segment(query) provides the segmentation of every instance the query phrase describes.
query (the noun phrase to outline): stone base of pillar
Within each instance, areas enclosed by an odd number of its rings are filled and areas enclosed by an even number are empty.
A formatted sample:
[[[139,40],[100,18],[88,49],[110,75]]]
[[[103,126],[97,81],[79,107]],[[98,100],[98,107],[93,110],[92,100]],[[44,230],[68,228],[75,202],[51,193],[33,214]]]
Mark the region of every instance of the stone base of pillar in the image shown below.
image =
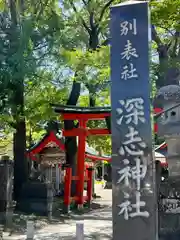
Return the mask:
[[[160,214],[160,229],[159,240],[168,240],[172,239],[177,240],[175,239],[180,239],[180,214],[177,214],[169,213],[167,214]]]

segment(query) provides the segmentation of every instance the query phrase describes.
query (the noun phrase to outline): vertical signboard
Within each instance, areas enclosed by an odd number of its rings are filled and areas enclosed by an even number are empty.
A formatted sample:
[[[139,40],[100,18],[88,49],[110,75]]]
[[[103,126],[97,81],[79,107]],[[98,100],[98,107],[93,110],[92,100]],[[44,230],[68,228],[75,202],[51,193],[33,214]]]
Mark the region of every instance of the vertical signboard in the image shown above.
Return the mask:
[[[111,91],[112,113],[112,170],[113,192],[113,240],[117,240],[121,239],[128,240],[156,240],[156,208],[155,179],[152,148],[152,136],[151,123],[150,100],[149,63],[149,14],[147,2],[137,2],[132,1],[115,6],[111,8],[111,35],[112,39],[111,54],[111,74],[112,86]]]

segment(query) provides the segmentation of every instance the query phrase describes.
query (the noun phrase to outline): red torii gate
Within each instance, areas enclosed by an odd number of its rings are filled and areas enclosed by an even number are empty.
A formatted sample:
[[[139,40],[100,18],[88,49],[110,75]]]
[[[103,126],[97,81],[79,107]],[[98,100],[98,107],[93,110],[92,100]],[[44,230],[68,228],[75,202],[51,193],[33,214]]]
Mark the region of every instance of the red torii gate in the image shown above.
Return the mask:
[[[89,108],[70,106],[65,106],[61,105],[59,106],[55,105],[54,108],[55,112],[60,113],[61,115],[61,119],[66,120],[77,120],[79,124],[78,127],[71,130],[63,130],[63,136],[67,137],[78,136],[78,142],[77,165],[77,170],[76,177],[77,181],[76,188],[76,201],[79,206],[82,207],[84,203],[84,198],[83,194],[84,190],[84,177],[85,151],[86,137],[90,135],[106,135],[110,134],[110,129],[99,129],[101,128],[93,129],[89,129],[87,128],[87,124],[89,120],[103,120],[106,118],[110,118],[111,113],[111,109],[108,107],[102,108]],[[70,193],[70,189],[69,191],[70,186],[67,186],[68,187],[64,190],[68,192],[68,196]],[[69,176],[71,171],[67,169],[67,175]],[[69,182],[69,185],[71,184],[66,177],[66,183]],[[103,158],[100,160],[107,160],[107,158]],[[90,158],[93,160],[95,159]],[[91,194],[92,196],[92,191]]]
[[[86,137],[90,135],[107,135],[111,134],[111,130],[107,128],[101,129],[103,128],[89,129],[87,128],[87,124],[89,120],[99,120],[110,119],[111,115],[111,107],[92,107],[90,108],[73,106],[53,105],[55,112],[61,114],[61,120],[77,120],[79,124],[78,128],[74,128],[70,130],[63,130],[63,136],[67,137],[78,136],[78,141],[77,166],[77,172],[75,177],[74,175],[74,180],[77,180],[76,189],[76,196],[75,198],[78,205],[82,207],[84,202],[84,198],[83,194],[84,188],[84,177],[85,155],[85,149]],[[72,173],[71,169],[68,168],[66,172],[66,179],[65,194],[67,200],[65,204],[69,206],[71,187]],[[154,112],[159,113],[162,109],[155,109]],[[155,125],[155,129],[157,132],[157,125]],[[108,160],[102,157],[101,160]],[[90,157],[90,159],[95,160]],[[88,197],[91,198],[91,196]],[[93,186],[88,186],[91,187]]]

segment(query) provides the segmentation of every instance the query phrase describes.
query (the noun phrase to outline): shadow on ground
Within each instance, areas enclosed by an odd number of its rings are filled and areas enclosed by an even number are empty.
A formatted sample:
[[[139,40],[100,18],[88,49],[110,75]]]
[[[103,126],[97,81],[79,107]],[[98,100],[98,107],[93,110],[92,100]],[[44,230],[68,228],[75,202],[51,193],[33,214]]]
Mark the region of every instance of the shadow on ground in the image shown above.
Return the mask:
[[[49,221],[47,217],[43,216],[40,216],[32,214],[25,214],[20,212],[16,212],[13,217],[13,223],[11,229],[7,229],[10,233],[10,235],[19,234],[25,234],[26,230],[26,224],[28,219],[32,219],[34,222],[36,231],[40,230],[45,227],[49,225],[55,226],[56,225],[63,224],[67,222],[67,220],[112,220],[111,213],[111,208],[107,208],[107,205],[97,204],[99,203],[93,203],[91,207],[91,209],[86,208],[85,207],[83,211],[78,211],[75,209],[68,214],[63,214],[61,208],[54,212],[53,216],[51,221]],[[98,210],[97,212],[95,211]]]
[[[86,215],[86,213],[82,215],[75,215],[73,214],[70,218],[73,220],[97,220],[108,221],[112,221],[112,211],[111,207],[107,206],[102,207],[104,208],[98,210],[96,213],[96,211],[88,212]]]
[[[84,238],[86,240],[109,240],[113,238],[108,234],[103,234],[103,233],[101,234],[93,233],[89,235],[85,235]],[[70,236],[58,237],[57,234],[52,234],[48,236],[45,236],[44,238],[44,236],[36,238],[36,240],[76,240],[76,237]]]
[[[96,230],[98,231],[92,231],[89,233],[84,235],[84,239],[90,240],[94,239],[95,240],[108,240],[112,239],[112,234],[111,232],[107,232],[108,229],[106,228],[102,228],[100,233],[98,230],[100,229]],[[35,239],[38,240],[69,240],[74,240],[76,239],[75,235],[67,233],[62,234],[62,233],[57,234],[52,234],[46,235],[48,234],[37,235],[39,236]]]

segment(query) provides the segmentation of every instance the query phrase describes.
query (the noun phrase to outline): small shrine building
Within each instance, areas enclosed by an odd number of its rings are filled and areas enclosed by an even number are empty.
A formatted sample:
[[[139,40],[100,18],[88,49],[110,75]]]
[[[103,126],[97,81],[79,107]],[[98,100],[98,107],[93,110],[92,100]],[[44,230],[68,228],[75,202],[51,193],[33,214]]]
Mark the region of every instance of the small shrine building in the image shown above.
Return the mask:
[[[56,132],[53,130],[47,133],[40,141],[29,149],[27,150],[27,154],[29,158],[33,161],[34,161],[33,168],[35,164],[42,173],[41,176],[44,176],[43,177],[46,182],[50,182],[53,183],[54,188],[56,192],[60,192],[59,191],[63,182],[64,177],[64,173],[63,164],[65,164],[65,139],[62,135],[62,131]],[[92,166],[94,161],[100,160],[109,161],[109,157],[101,157],[97,155],[99,154],[94,148],[90,147],[86,142],[86,152],[85,156],[86,160],[90,160],[85,162],[85,175],[86,173],[86,169],[91,166]]]

